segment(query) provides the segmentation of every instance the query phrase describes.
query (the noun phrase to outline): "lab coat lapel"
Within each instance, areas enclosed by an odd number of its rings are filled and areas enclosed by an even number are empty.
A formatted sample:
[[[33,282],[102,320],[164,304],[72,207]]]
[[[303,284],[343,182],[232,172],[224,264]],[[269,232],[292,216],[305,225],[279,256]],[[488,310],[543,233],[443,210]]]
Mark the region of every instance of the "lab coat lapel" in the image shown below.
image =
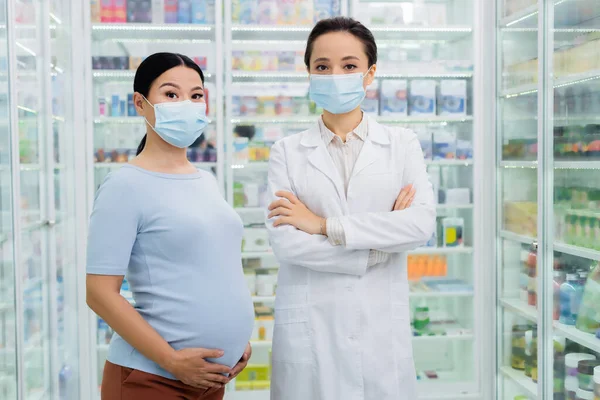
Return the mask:
[[[336,168],[331,156],[327,150],[326,146],[322,139],[318,125],[305,132],[301,143],[305,146],[313,148],[308,157],[308,162],[327,177],[335,187],[342,203],[344,203],[346,198],[343,184],[339,173]]]
[[[379,158],[381,156],[377,150],[375,143],[378,145],[388,146],[390,142],[382,126],[373,119],[368,116],[368,134],[362,149],[361,150],[352,172],[352,177],[357,175],[366,168],[376,162]]]

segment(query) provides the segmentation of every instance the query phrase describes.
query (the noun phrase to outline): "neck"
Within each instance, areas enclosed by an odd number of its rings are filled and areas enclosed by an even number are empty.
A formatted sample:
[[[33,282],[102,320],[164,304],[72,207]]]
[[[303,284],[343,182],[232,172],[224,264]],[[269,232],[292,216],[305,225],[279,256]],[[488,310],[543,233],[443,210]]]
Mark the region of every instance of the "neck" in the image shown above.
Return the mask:
[[[150,129],[147,130],[146,143],[144,149],[137,158],[140,162],[149,163],[155,168],[163,170],[175,170],[175,169],[188,167],[190,164],[187,158],[187,148],[179,148],[171,145],[162,140],[155,132]]]
[[[347,134],[353,131],[361,122],[363,117],[363,113],[359,106],[355,109],[345,114],[333,114],[325,110],[324,110],[322,118],[325,126],[345,142]]]

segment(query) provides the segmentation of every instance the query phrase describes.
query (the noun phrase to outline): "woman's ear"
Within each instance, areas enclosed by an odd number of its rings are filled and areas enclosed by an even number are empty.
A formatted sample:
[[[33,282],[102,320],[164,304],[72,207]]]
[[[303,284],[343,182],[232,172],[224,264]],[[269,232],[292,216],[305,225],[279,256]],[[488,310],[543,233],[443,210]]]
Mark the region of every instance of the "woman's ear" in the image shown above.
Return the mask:
[[[143,115],[144,109],[147,105],[149,108],[149,105],[142,95],[140,93],[136,92],[134,94],[134,103],[136,110],[139,115]]]
[[[372,84],[375,78],[375,75],[377,67],[376,64],[373,64],[370,68],[366,75],[365,80],[366,86],[368,86]]]

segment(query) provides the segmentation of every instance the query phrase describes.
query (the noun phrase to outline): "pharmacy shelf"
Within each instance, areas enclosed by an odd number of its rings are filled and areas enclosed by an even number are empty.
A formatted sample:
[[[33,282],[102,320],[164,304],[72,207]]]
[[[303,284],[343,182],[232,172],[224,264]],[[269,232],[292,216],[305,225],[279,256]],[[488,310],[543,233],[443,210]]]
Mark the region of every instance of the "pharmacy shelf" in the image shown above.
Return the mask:
[[[304,81],[308,82],[309,76],[307,72],[297,72],[289,71],[291,72],[273,71],[256,72],[250,71],[233,71],[231,75],[233,82],[273,82],[296,81]]]
[[[473,165],[473,160],[464,160],[448,159],[446,160],[425,160],[426,165],[433,166],[446,166],[465,167]]]
[[[500,370],[503,376],[511,381],[516,385],[522,390],[524,391],[526,395],[533,399],[537,399],[537,386],[535,382],[530,378],[525,375],[522,371],[515,370],[508,366],[503,366]]]
[[[462,116],[458,117],[446,116],[418,117],[408,116],[404,117],[398,116],[375,116],[374,118],[379,122],[385,124],[439,124],[458,123],[473,122],[473,116]],[[292,116],[268,116],[264,117],[260,116],[250,117],[236,117],[231,119],[231,124],[246,125],[277,124],[291,124],[295,125],[302,124],[312,124],[318,122],[319,116],[304,116],[300,117]]]
[[[231,28],[232,40],[257,41],[282,42],[289,41],[301,41],[305,42],[309,34],[313,27],[313,25],[263,25],[241,24],[233,24]],[[277,37],[277,41],[273,39]]]
[[[560,243],[554,243],[554,250],[561,253],[592,260],[600,261],[600,251],[585,248],[566,244]]]
[[[439,124],[458,123],[473,122],[473,116],[434,116],[428,117],[408,116],[404,117],[394,116],[376,116],[377,121],[384,124]]]
[[[515,27],[513,26],[520,24],[518,23],[524,22],[535,16],[537,16],[538,12],[538,8],[537,3],[530,6],[524,8],[510,15],[505,17],[500,20],[499,25],[502,28]]]
[[[213,25],[193,24],[169,24],[147,23],[101,23],[92,25],[92,39],[96,41],[110,40],[113,41],[125,41],[129,40],[144,41],[148,41],[171,40],[181,42],[183,37],[187,40],[193,39],[207,41],[213,40],[215,35],[215,29]]]
[[[139,124],[144,122],[144,118],[139,116],[132,116],[128,117],[101,117],[95,118],[93,122],[97,125],[110,124]]]
[[[371,26],[370,29],[373,33],[376,39],[385,41],[386,40],[431,40],[433,39],[451,42],[470,37],[474,29],[470,26],[464,26],[460,25],[452,26],[425,27],[405,26],[380,26]]]
[[[564,169],[575,170],[579,169],[592,170],[600,170],[600,161],[554,161],[554,169]]]
[[[415,250],[409,251],[408,254],[413,255],[440,255],[463,254],[471,254],[475,250],[471,247],[465,246],[463,247],[425,247],[419,248]]]
[[[553,324],[554,330],[566,338],[596,352],[600,352],[600,339],[596,338],[593,334],[589,334],[581,331],[574,326],[567,325],[554,321]],[[538,318],[538,310],[534,307],[529,305],[518,299],[501,299],[500,303],[503,308],[512,312],[528,320],[528,321],[536,323]]]
[[[275,296],[254,296],[252,297],[253,303],[274,303],[276,298]]]
[[[410,292],[409,295],[410,298],[420,299],[421,298],[456,298],[473,297],[475,292],[471,291],[450,291],[446,292],[438,291],[430,291],[428,292]]]
[[[536,239],[530,236],[519,234],[504,230],[500,232],[500,237],[503,239],[528,245],[530,245],[537,240]]]
[[[533,169],[537,168],[538,164],[537,161],[524,161],[516,160],[514,161],[501,161],[499,164],[501,168],[510,168],[517,169],[515,168],[528,169]]]
[[[132,70],[93,70],[92,76],[96,82],[101,83],[113,83],[116,81],[123,81],[129,83],[133,82],[134,77],[136,71]],[[212,79],[215,76],[211,73],[207,73],[203,71],[205,79],[208,80]]]
[[[499,302],[504,309],[509,311],[522,317],[532,322],[537,322],[537,315],[538,317],[537,309],[518,299],[502,298]]]
[[[421,343],[457,341],[469,341],[474,339],[474,335],[470,334],[465,334],[461,335],[460,334],[456,335],[443,335],[421,336],[413,336],[411,340],[415,343]],[[252,341],[250,342],[253,348],[253,349],[264,348],[272,348],[272,341],[266,340],[259,340],[257,341]],[[107,349],[108,349],[108,345],[106,345]]]
[[[568,339],[581,345],[595,352],[600,352],[600,339],[596,338],[594,335],[583,332],[579,330],[574,326],[565,325],[554,321],[554,328],[556,332],[561,334]]]
[[[564,87],[578,84],[594,80],[600,79],[600,70],[591,70],[583,73],[569,74],[555,79],[553,87],[556,88]],[[501,97],[508,98],[526,95],[536,94],[538,90],[538,84],[536,83],[522,85],[506,89],[501,92]]]
[[[242,259],[251,259],[260,258],[271,257],[275,257],[275,254],[271,251],[266,251],[262,252],[243,252],[242,255]]]
[[[474,204],[438,204],[436,207],[438,211],[459,210],[470,210],[474,208]]]

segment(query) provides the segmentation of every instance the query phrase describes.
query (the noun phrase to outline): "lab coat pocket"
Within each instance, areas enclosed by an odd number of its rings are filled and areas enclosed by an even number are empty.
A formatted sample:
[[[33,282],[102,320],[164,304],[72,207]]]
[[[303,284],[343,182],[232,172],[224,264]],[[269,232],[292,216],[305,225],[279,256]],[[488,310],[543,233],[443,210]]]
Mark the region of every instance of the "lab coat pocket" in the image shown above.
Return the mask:
[[[410,312],[408,304],[398,303],[392,303],[392,328],[394,349],[397,359],[401,360],[403,359],[412,358],[413,354],[412,347],[412,331],[410,321]]]
[[[275,323],[272,352],[272,357],[273,361],[292,363],[312,363],[311,338],[311,333],[309,323],[309,316],[307,298],[307,287],[303,286],[283,286],[278,288],[277,293],[277,300],[275,308]]]

